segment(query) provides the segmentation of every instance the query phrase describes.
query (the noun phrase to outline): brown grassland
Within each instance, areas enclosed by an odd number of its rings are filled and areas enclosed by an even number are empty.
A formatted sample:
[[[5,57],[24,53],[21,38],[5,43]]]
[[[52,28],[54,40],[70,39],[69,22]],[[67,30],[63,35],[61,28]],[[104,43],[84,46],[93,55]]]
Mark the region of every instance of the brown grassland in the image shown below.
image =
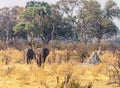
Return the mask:
[[[112,53],[108,51],[104,51],[104,53],[99,57],[102,59],[102,63],[99,64],[94,66],[95,65],[85,65],[78,62],[72,61],[74,62],[62,62],[61,64],[55,63],[51,63],[50,65],[47,61],[45,64],[44,68],[39,68],[34,60],[33,59],[32,64],[28,65],[26,65],[23,61],[24,56],[22,51],[16,50],[18,49],[14,49],[10,48],[12,49],[2,50],[0,52],[0,88],[63,88],[62,85],[62,83],[64,83],[66,76],[70,76],[69,83],[67,84],[70,84],[71,83],[71,86],[69,87],[63,87],[66,88],[89,88],[86,86],[91,85],[92,85],[92,88],[120,88],[117,84],[113,83],[112,82],[109,75],[110,74],[108,65],[104,62],[110,63],[114,63],[116,59],[116,57],[111,54]],[[79,84],[79,87],[76,87],[72,86],[72,83],[75,84]],[[6,60],[8,60],[7,66],[6,64]]]

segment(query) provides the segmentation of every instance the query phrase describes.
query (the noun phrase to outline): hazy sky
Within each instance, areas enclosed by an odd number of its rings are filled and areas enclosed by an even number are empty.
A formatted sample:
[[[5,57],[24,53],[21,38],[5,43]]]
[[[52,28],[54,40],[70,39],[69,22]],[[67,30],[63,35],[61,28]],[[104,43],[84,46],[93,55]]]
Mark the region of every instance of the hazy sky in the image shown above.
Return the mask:
[[[26,4],[26,2],[31,1],[44,1],[50,3],[54,3],[58,1],[59,0],[0,0],[0,7],[9,6],[16,6],[14,5],[25,6]]]
[[[31,1],[31,0],[0,0],[0,8],[7,6],[8,7],[15,6],[16,5],[21,6],[25,6],[26,4],[26,2]],[[32,0],[33,1],[45,1],[51,4],[51,3],[55,3],[60,0]],[[102,7],[107,0],[97,0],[101,3]],[[120,28],[120,20],[115,20],[116,25],[119,26],[119,30]],[[120,8],[120,0],[114,0],[117,4]]]
[[[21,6],[25,6],[26,2],[31,1],[31,0],[0,0],[0,8],[3,7],[8,6],[9,7],[17,5]],[[54,3],[60,0],[32,0],[34,1],[45,1],[49,3]],[[108,0],[98,0],[103,6],[104,4],[104,3]],[[114,0],[118,5],[119,7],[120,5],[120,0]]]

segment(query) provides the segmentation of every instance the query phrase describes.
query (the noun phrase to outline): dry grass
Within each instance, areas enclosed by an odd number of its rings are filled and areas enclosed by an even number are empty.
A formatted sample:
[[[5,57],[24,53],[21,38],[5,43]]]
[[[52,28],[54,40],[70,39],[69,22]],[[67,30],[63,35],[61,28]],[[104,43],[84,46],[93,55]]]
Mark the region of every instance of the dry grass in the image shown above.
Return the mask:
[[[20,51],[13,49],[8,49],[4,51],[0,51],[0,59],[6,58],[4,56],[6,55],[10,57],[12,59],[10,64],[7,65],[3,64],[3,62],[0,63],[1,68],[0,69],[0,88],[61,88],[57,86],[59,86],[62,84],[67,74],[71,74],[70,82],[74,81],[78,83],[83,86],[89,85],[89,83],[91,83],[93,84],[93,88],[116,88],[112,85],[108,85],[106,84],[109,80],[109,78],[107,70],[107,65],[104,63],[99,64],[95,66],[90,65],[74,64],[71,62],[64,63],[66,62],[64,62],[59,65],[60,64],[54,63],[50,64],[46,63],[44,68],[41,68],[37,67],[36,63],[33,61],[34,62],[30,65],[23,64],[17,63],[13,60],[17,60],[23,58],[23,53]],[[113,61],[114,60],[109,52],[105,52],[105,54],[101,55],[102,61],[107,60],[108,60],[108,58]],[[56,79],[59,78],[59,80]]]
[[[35,63],[34,63],[31,65],[17,64],[9,65],[9,69],[8,70],[8,66],[3,66],[1,71],[0,72],[0,79],[4,79],[0,81],[1,88],[33,88],[33,87],[36,88],[54,88],[57,86],[57,77],[59,77],[59,85],[63,82],[66,75],[67,74],[72,74],[71,79],[69,80],[74,80],[80,83],[81,83],[82,86],[88,85],[90,81],[91,82],[93,83],[97,81],[98,82],[108,81],[109,79],[110,78],[101,71],[99,73],[101,65],[97,70],[97,67],[93,66],[88,67],[84,67],[79,65],[73,65],[70,63],[62,63],[61,65],[55,64],[50,64],[52,65],[46,64],[45,65],[44,69],[40,68],[37,67]],[[10,87],[5,87],[8,86]]]
[[[117,57],[112,55],[114,54],[113,53],[109,51],[105,51],[102,53],[104,54],[99,57],[103,60],[101,61],[105,62],[107,64],[111,64],[111,65],[115,63],[117,59]]]
[[[10,48],[7,49],[3,51],[4,50],[0,50],[0,62],[5,62],[5,61],[7,58],[9,62],[16,62],[22,59],[24,59],[24,57],[23,52],[20,51],[16,49]]]

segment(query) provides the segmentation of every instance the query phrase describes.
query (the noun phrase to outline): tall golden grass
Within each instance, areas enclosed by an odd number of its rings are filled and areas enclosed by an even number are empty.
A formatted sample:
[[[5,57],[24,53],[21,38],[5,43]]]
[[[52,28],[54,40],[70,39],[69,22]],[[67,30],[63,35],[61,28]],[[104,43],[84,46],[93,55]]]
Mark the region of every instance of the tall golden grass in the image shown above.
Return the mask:
[[[45,67],[44,68],[40,68],[33,62],[32,64],[28,65],[24,64],[16,63],[16,60],[23,59],[24,57],[23,52],[15,49],[8,49],[6,50],[1,50],[0,53],[0,60],[1,60],[7,57],[6,56],[10,58],[11,60],[11,64],[5,65],[6,64],[1,64],[5,62],[1,62],[0,75],[0,88],[62,88],[59,86],[61,86],[65,79],[66,75],[70,74],[71,75],[70,79],[70,83],[74,82],[78,83],[85,88],[85,86],[89,85],[91,83],[93,84],[93,88],[98,88],[95,86],[101,86],[101,88],[113,88],[113,87],[109,85],[105,85],[105,83],[109,81],[108,70],[106,63],[103,63],[107,61],[107,60],[111,60],[107,63],[113,63],[116,57],[113,57],[109,52],[105,51],[103,55],[99,56],[102,60],[104,62],[97,65],[83,65],[79,63],[79,64],[77,63],[75,64],[71,62],[63,62],[60,64],[56,63],[48,64],[50,63],[45,63]],[[49,58],[53,58],[52,53],[49,57]],[[56,52],[61,54],[63,51]],[[101,84],[99,83],[100,81],[101,83]]]

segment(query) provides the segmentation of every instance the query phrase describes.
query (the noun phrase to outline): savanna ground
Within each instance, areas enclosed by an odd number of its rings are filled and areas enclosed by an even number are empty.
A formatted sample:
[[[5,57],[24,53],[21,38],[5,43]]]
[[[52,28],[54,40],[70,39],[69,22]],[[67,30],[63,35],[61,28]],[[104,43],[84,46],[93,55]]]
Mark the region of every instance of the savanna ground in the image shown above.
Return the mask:
[[[113,79],[110,78],[110,73],[109,68],[111,67],[107,64],[111,64],[115,63],[117,57],[113,55],[114,54],[110,51],[105,50],[105,51],[101,52],[103,53],[100,57],[102,61],[102,62],[96,65],[89,65],[80,63],[80,61],[74,60],[72,60],[68,62],[62,62],[60,63],[56,62],[52,62],[51,64],[46,61],[44,68],[39,68],[34,60],[33,59],[32,64],[28,65],[24,63],[24,55],[23,51],[11,48],[7,48],[9,49],[1,50],[0,53],[0,88],[90,88],[87,86],[91,85],[93,87],[91,88],[120,88],[120,87],[118,87],[118,84],[114,83]],[[57,58],[66,58],[64,54],[66,53],[64,52],[69,52],[70,54],[70,51],[63,50],[56,50],[56,54],[55,51],[54,53],[56,56],[53,55],[53,49],[47,58],[47,59],[56,57]],[[77,52],[73,50],[71,52],[75,54]],[[74,56],[70,58],[78,58]],[[63,87],[63,85],[65,85],[68,87]],[[59,56],[60,52],[62,56]]]

